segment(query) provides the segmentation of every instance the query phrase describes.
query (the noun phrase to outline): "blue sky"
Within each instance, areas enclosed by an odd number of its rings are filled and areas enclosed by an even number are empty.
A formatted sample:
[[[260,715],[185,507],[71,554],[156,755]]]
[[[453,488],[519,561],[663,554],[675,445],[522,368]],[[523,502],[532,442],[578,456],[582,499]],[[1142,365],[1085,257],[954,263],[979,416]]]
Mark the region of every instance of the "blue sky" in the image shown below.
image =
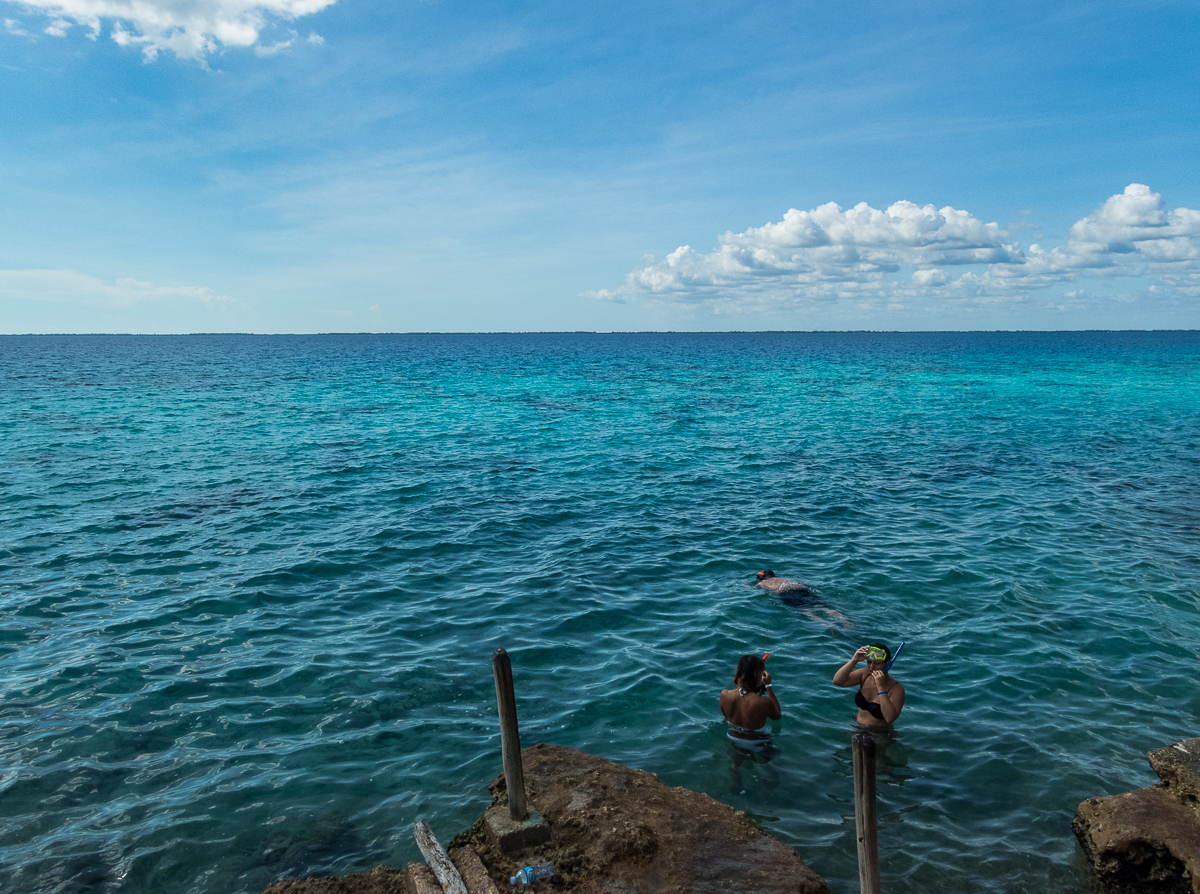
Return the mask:
[[[375,0],[0,0],[0,332],[220,332],[835,329],[1200,328],[1200,9],[1193,1],[1050,4],[659,2],[599,4]]]

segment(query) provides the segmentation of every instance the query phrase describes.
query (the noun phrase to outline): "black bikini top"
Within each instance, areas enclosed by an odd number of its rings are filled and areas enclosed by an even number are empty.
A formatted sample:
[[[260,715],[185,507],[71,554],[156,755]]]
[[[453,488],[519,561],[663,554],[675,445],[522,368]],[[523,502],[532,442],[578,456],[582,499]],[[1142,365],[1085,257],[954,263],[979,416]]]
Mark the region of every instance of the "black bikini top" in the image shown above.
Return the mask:
[[[865,710],[877,719],[884,719],[881,707],[876,703],[869,702],[863,694],[861,688],[855,692],[854,699],[856,706],[863,710]]]

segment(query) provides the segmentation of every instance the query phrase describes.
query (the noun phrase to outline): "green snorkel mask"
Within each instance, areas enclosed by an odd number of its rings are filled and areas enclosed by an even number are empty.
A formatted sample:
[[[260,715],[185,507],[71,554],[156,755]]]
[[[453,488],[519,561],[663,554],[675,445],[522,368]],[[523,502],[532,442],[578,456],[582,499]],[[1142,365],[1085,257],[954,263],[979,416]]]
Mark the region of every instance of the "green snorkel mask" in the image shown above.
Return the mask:
[[[865,654],[865,659],[873,661],[881,661],[886,662],[888,659],[887,653],[884,649],[872,646],[869,646]]]

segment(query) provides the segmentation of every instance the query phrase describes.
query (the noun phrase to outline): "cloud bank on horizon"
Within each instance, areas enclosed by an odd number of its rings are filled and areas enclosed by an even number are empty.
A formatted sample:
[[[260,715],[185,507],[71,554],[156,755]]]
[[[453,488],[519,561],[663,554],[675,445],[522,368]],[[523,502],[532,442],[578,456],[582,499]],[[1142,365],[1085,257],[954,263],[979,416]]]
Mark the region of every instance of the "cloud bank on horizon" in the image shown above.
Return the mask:
[[[118,278],[109,284],[96,277],[65,270],[0,270],[0,296],[19,295],[24,298],[48,302],[68,300],[87,305],[115,308],[127,308],[151,301],[193,301],[211,305],[230,301],[227,296],[213,294],[209,288],[201,286],[167,286],[125,277]]]
[[[61,38],[75,24],[88,28],[90,39],[98,39],[105,21],[110,22],[110,36],[119,46],[140,46],[146,62],[154,61],[160,52],[168,51],[179,57],[201,61],[223,48],[255,46],[269,18],[289,21],[318,12],[333,4],[337,0],[17,0],[18,4],[33,13],[48,16],[51,20],[44,33]],[[260,54],[273,54],[291,44],[290,40],[260,49]],[[6,20],[10,33],[25,34],[14,22]],[[311,43],[324,42],[314,33],[308,38]]]
[[[1200,299],[1200,211],[1186,208],[1167,210],[1160,195],[1144,184],[1132,183],[1095,212],[1072,224],[1066,244],[1047,250],[1035,243],[1024,249],[995,223],[983,223],[967,211],[901,200],[881,211],[863,202],[846,211],[833,201],[806,212],[791,208],[779,222],[719,236],[717,248],[704,254],[686,245],[629,273],[623,287],[589,292],[584,296],[617,302],[644,301],[702,306],[714,312],[792,309],[808,303],[848,299],[902,310],[915,302],[942,301],[990,303],[1023,299],[1029,292],[1088,278],[1151,277],[1157,280],[1149,289],[1173,299]]]

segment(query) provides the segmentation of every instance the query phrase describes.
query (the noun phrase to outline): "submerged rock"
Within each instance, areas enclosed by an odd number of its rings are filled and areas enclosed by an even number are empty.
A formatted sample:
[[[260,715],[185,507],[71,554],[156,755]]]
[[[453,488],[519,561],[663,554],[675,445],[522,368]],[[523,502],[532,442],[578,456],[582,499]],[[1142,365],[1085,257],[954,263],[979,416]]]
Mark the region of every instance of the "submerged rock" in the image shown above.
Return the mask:
[[[1197,796],[1200,791],[1200,738],[1186,740],[1149,753],[1149,761],[1162,780],[1159,785],[1119,795],[1087,799],[1080,806],[1071,826],[1085,851],[1100,886],[1113,894],[1200,894],[1200,807]]]

